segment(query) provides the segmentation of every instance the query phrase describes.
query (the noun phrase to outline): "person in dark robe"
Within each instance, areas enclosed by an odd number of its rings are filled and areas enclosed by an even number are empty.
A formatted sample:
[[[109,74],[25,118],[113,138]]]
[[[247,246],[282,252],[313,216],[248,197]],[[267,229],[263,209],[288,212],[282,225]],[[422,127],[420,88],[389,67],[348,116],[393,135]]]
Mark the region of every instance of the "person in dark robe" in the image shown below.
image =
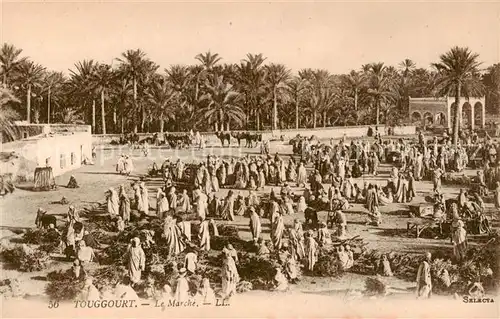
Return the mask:
[[[405,203],[407,200],[406,195],[407,197],[408,191],[408,182],[402,173],[400,173],[399,176],[396,192],[394,195],[394,201],[398,203]]]
[[[407,198],[408,202],[411,202],[412,200],[416,195],[415,183],[415,179],[412,172],[410,170],[408,180],[408,191]]]
[[[95,238],[92,234],[87,231],[84,231],[83,241],[84,241],[87,247],[98,248],[100,247],[100,244]]]
[[[376,209],[374,208],[379,206],[378,198],[378,195],[373,185],[369,183],[366,198],[366,208],[368,209],[369,213],[371,213]]]
[[[362,176],[361,168],[359,164],[357,158],[354,162],[352,169],[352,174],[353,178],[358,178]]]

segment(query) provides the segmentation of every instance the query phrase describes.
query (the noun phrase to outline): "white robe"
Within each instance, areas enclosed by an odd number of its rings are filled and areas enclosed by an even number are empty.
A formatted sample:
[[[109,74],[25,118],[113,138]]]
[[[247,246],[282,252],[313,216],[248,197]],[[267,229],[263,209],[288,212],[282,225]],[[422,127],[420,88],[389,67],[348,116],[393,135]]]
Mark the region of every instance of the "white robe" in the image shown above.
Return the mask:
[[[144,211],[147,215],[149,211],[149,198],[148,191],[147,187],[142,188],[141,186],[141,197],[143,202],[142,211]]]
[[[200,245],[200,249],[202,250],[209,251],[210,249],[210,237],[209,226],[209,222],[208,220],[204,220],[204,221],[200,223],[199,233]]]
[[[119,199],[116,191],[114,190],[112,190],[110,195],[108,195],[107,204],[107,209],[109,214],[113,217],[117,216],[119,213]]]
[[[175,300],[179,302],[184,302],[188,300],[189,298],[189,287],[187,279],[182,276],[177,279],[177,281],[175,293]]]
[[[131,158],[129,158],[125,160],[124,167],[124,172],[128,174],[132,173],[133,169],[134,171],[134,166]]]

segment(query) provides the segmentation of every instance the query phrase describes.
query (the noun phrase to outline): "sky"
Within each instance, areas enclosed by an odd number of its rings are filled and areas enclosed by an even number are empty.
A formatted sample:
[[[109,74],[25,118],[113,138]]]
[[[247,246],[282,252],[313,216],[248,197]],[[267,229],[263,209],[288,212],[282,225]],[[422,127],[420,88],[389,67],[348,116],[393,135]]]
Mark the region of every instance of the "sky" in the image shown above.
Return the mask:
[[[120,1],[80,2],[16,2],[0,1],[0,42],[6,42],[22,49],[24,55],[52,70],[67,72],[79,60],[92,59],[105,63],[119,63],[113,60],[126,50],[140,48],[163,69],[175,64],[192,64],[198,62],[193,58],[199,53],[210,51],[219,54],[225,63],[238,63],[249,53],[263,53],[268,62],[283,63],[294,71],[304,68],[321,68],[337,74],[360,68],[363,63],[380,62],[395,66],[405,58],[414,60],[418,67],[429,68],[430,63],[438,61],[440,55],[456,45],[468,47],[479,54],[484,67],[500,62],[500,2],[477,3],[423,2],[254,2],[161,2],[137,3]]]

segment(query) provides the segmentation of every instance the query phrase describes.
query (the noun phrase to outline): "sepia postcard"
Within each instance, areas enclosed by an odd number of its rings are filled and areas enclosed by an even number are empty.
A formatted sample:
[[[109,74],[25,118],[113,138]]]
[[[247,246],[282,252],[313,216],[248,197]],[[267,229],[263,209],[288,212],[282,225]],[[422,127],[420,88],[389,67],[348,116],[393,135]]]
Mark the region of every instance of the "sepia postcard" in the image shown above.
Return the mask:
[[[500,318],[500,1],[353,1],[4,1],[0,5],[0,318],[136,317],[205,318]]]

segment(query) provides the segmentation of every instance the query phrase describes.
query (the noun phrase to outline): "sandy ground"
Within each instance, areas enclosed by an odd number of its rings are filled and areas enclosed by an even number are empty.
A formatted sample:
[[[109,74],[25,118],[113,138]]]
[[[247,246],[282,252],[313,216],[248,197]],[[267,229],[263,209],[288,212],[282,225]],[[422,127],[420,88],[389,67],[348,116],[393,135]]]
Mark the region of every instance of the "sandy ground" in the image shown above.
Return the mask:
[[[139,150],[121,149],[102,147],[99,151],[95,165],[86,166],[56,178],[56,183],[60,186],[57,190],[49,192],[34,192],[29,190],[29,184],[21,185],[13,194],[0,199],[0,239],[5,240],[13,236],[21,229],[34,226],[35,215],[38,207],[46,208],[50,214],[55,214],[62,219],[69,206],[53,203],[60,200],[63,196],[78,208],[96,204],[105,200],[104,192],[110,187],[117,187],[122,184],[129,185],[141,175],[146,173],[148,167],[155,161],[159,165],[167,157],[174,161],[178,158],[188,161],[205,159],[207,154],[216,154],[226,156],[240,156],[248,153],[258,154],[259,149],[233,148],[212,148],[204,150],[168,150],[152,149],[148,158]],[[406,204],[392,204],[381,208],[383,223],[380,227],[366,226],[364,209],[361,204],[356,204],[347,211],[349,236],[361,235],[371,248],[375,248],[385,251],[393,251],[413,253],[421,253],[425,251],[452,250],[451,241],[443,239],[417,239],[407,235],[406,227],[407,215],[399,212],[408,208]],[[365,276],[347,274],[340,279],[305,277],[298,285],[294,285],[288,294],[275,294],[256,290],[237,299],[241,301],[248,299],[257,298],[257,304],[268,303],[267,296],[281,305],[283,303],[293,305],[296,300],[301,300],[300,306],[296,305],[297,312],[289,312],[292,316],[300,315],[306,306],[307,311],[301,316],[313,316],[312,306],[325,299],[325,295],[343,300],[351,299],[349,291],[363,289]],[[22,274],[1,266],[1,278],[19,277],[22,281],[22,287],[34,295],[42,294],[46,282],[40,278],[47,272]],[[129,177],[116,174],[114,168],[117,158],[122,152],[134,156],[135,173]],[[392,277],[388,283],[400,295],[413,299],[412,288],[416,285]],[[376,177],[366,176],[357,180],[358,185],[363,184],[365,180],[371,182],[375,181],[384,186],[389,176],[390,166],[382,165],[380,174]],[[432,187],[431,182],[416,182],[417,196],[410,204],[424,202],[424,197],[430,194]],[[330,306],[321,311],[322,316],[355,316],[360,310],[352,304],[338,312],[327,312]],[[248,227],[248,218],[236,217],[235,224],[240,228],[243,238],[250,239]],[[161,184],[159,180],[147,180],[151,204],[153,205],[156,188]],[[291,154],[291,146],[280,144],[272,145],[271,153]],[[80,189],[68,189],[64,187],[73,174],[80,185]],[[498,222],[498,215],[494,213],[491,201],[486,201],[487,209],[495,226]],[[448,198],[457,196],[458,188],[444,188]],[[269,220],[263,220],[263,236],[269,239]],[[285,216],[285,224],[292,225],[294,217],[304,220],[304,216]],[[215,311],[214,316],[235,316],[236,312],[228,310],[225,315]],[[70,268],[70,263],[57,263],[53,268]],[[266,310],[260,309],[253,313],[258,316],[266,316]],[[374,316],[367,312],[360,311],[359,316]],[[279,308],[284,312],[279,316],[288,316],[289,310]],[[326,221],[326,212],[321,212],[319,217]],[[239,317],[246,316],[246,313],[237,312]],[[480,317],[491,317],[486,312]],[[271,187],[266,187],[265,192],[270,192]],[[465,174],[475,174],[472,170]],[[14,312],[16,307],[8,308]],[[221,194],[228,191],[221,189]],[[8,316],[4,309],[3,316]],[[461,314],[452,317],[463,317]],[[248,191],[241,191],[246,195]]]

